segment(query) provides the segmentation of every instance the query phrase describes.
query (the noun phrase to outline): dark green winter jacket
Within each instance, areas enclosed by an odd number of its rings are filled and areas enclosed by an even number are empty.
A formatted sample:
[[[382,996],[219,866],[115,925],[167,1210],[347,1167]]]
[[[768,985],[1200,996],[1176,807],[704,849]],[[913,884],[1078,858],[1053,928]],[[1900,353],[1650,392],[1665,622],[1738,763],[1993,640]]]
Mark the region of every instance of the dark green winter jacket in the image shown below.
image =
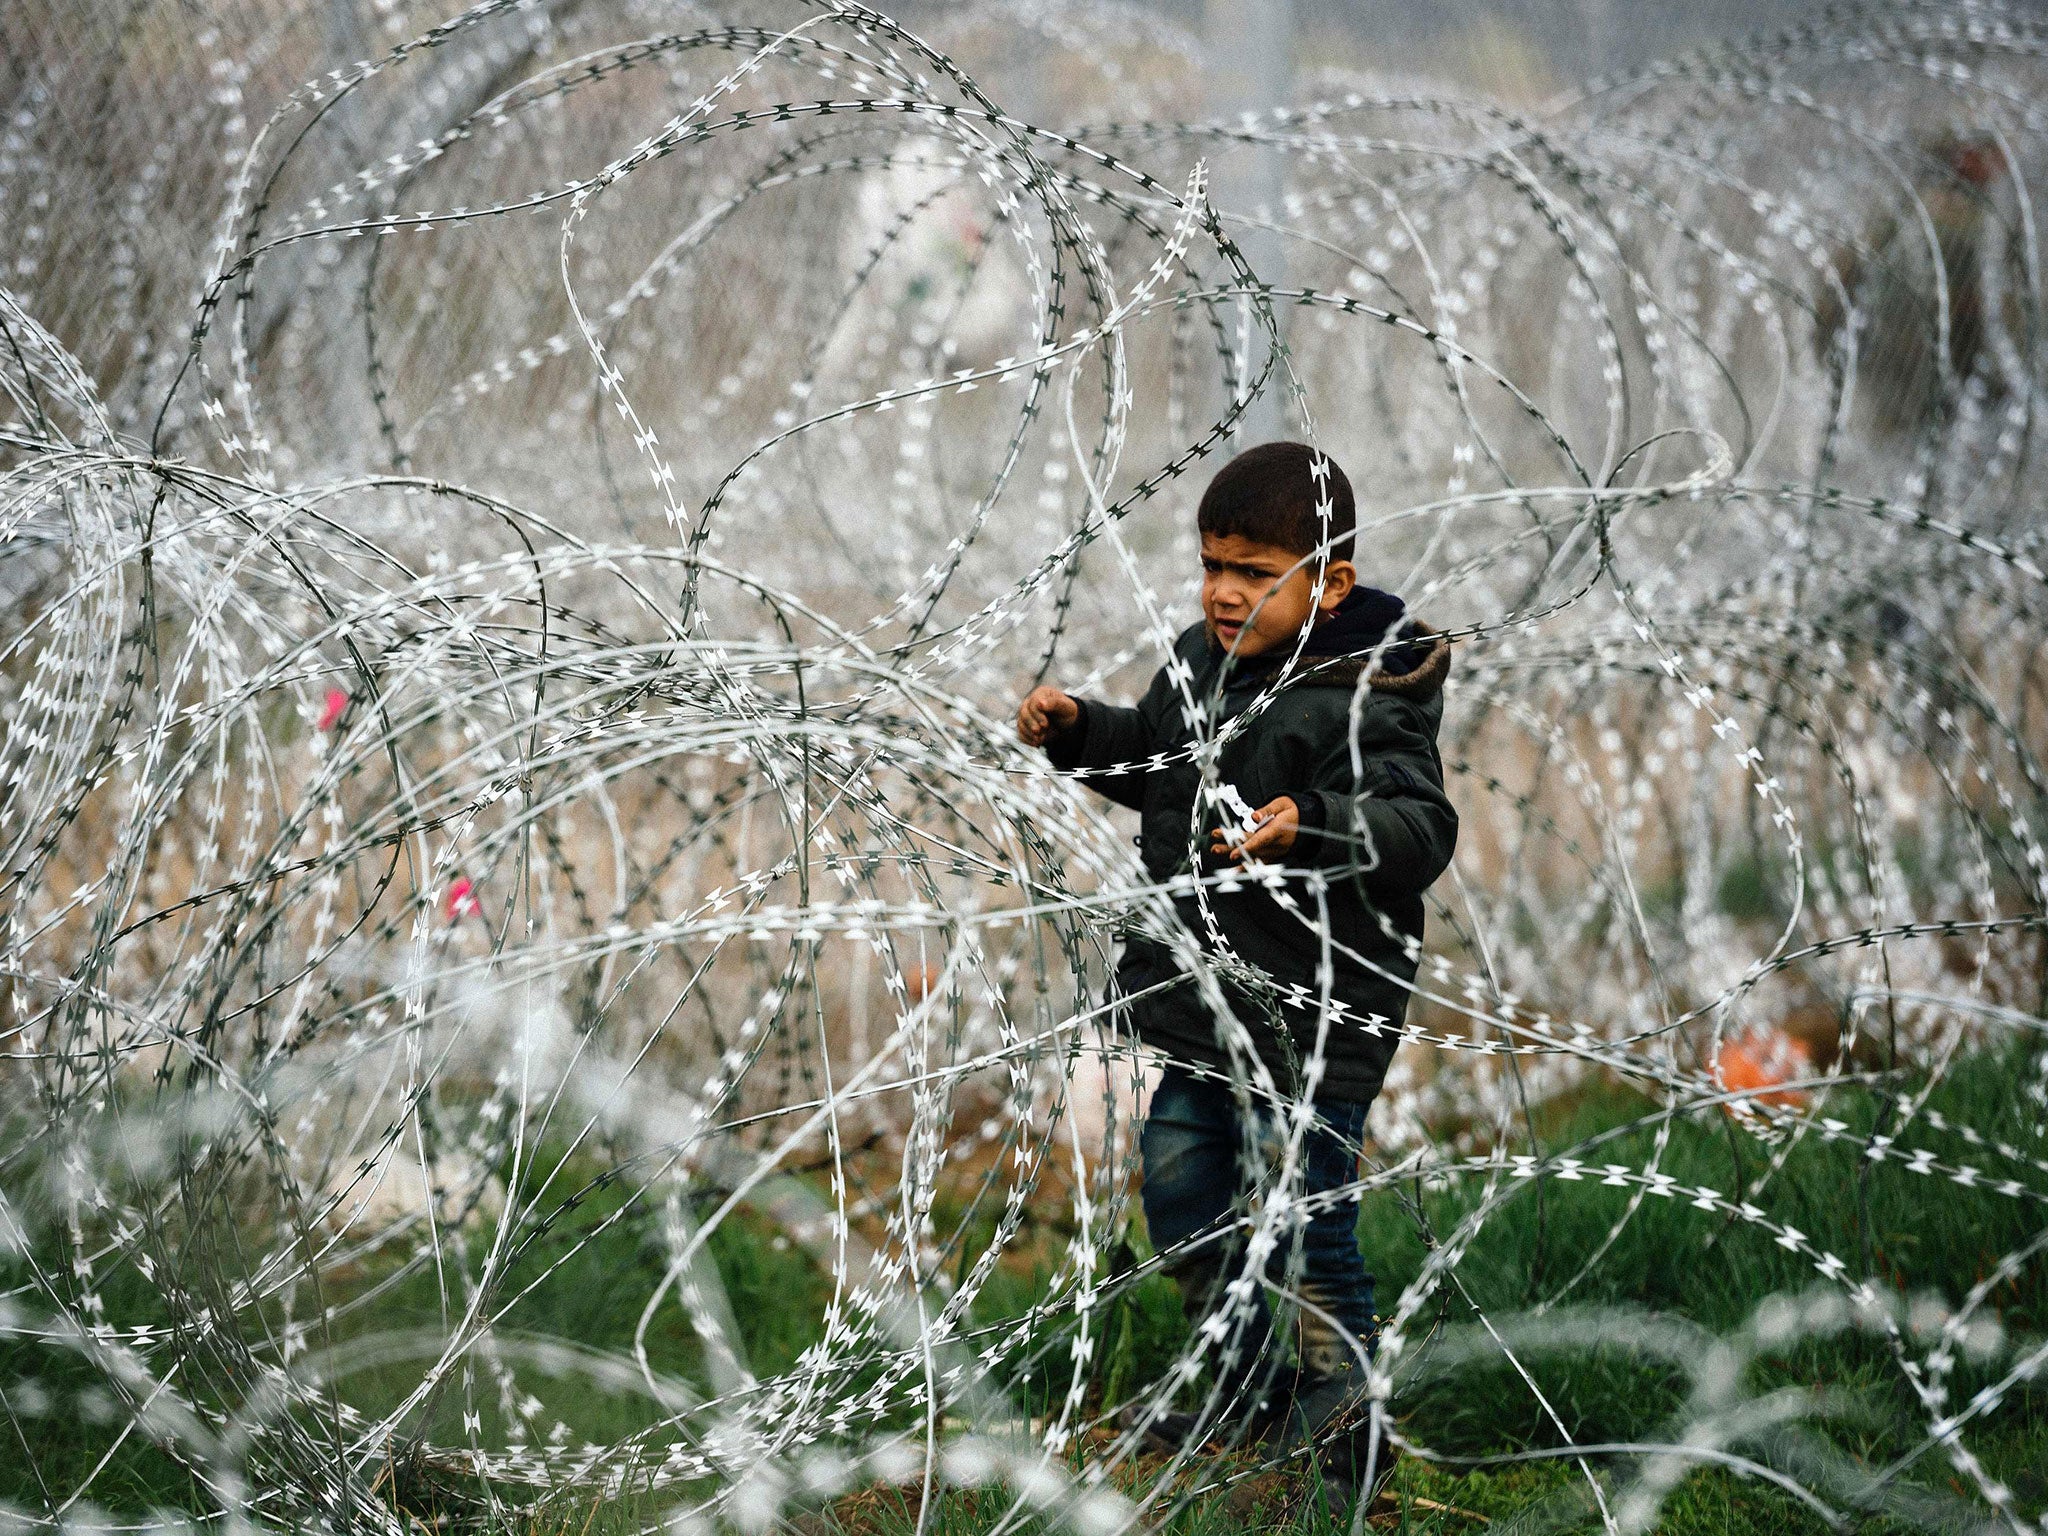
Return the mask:
[[[1426,625],[1404,619],[1399,598],[1361,587],[1312,632],[1295,677],[1223,748],[1217,773],[1252,809],[1289,795],[1301,811],[1301,833],[1283,863],[1324,869],[1336,1020],[1327,1035],[1319,1098],[1368,1101],[1377,1095],[1396,1044],[1424,932],[1422,894],[1449,864],[1458,830],[1435,743],[1450,645]],[[1208,804],[1196,815],[1202,777],[1188,750],[1196,735],[1172,672],[1185,666],[1191,695],[1211,720],[1202,735],[1212,739],[1271,686],[1286,655],[1229,662],[1199,623],[1178,637],[1174,662],[1161,669],[1135,709],[1083,700],[1079,722],[1046,747],[1056,769],[1089,771],[1085,782],[1115,802],[1141,812],[1140,851],[1150,878],[1163,882],[1188,871],[1209,877],[1233,867],[1209,853],[1210,832],[1230,817]],[[1225,980],[1225,995],[1281,1087],[1298,1088],[1297,1068],[1313,1046],[1322,947],[1314,899],[1298,873],[1284,884],[1299,914],[1254,880],[1209,893],[1217,928],[1254,975]],[[1132,1002],[1133,1021],[1143,1042],[1182,1060],[1219,1065],[1227,1061],[1214,1018],[1164,943],[1128,932],[1117,985],[1126,996],[1172,982]],[[1216,951],[1193,895],[1174,898],[1179,920],[1205,951]],[[1398,625],[1360,699],[1354,746],[1351,705],[1370,653]]]

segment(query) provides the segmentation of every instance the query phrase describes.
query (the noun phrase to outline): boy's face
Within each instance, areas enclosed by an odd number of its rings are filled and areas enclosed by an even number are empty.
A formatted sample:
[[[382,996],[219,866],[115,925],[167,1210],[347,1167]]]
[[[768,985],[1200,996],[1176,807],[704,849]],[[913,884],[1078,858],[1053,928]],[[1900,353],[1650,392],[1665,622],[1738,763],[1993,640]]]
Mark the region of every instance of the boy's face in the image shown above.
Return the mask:
[[[1277,545],[1261,543],[1241,535],[1201,535],[1203,615],[1211,636],[1224,648],[1245,659],[1280,647],[1290,647],[1313,616],[1332,613],[1356,585],[1356,570],[1350,561],[1333,560],[1325,567],[1320,602],[1313,602],[1314,564]]]

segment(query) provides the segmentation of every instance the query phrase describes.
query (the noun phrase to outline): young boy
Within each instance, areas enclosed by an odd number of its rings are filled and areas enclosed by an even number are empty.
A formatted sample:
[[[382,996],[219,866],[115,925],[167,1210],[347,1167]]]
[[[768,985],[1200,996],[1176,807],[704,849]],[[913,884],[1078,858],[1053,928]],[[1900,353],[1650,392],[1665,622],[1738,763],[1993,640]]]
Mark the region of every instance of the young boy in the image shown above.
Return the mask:
[[[1251,448],[1222,467],[1200,501],[1203,619],[1176,640],[1176,660],[1193,675],[1186,689],[1163,667],[1136,708],[1114,707],[1041,685],[1019,706],[1019,736],[1113,801],[1141,812],[1140,853],[1153,881],[1191,872],[1206,879],[1212,920],[1236,958],[1271,980],[1270,989],[1226,981],[1223,995],[1282,1092],[1299,1095],[1315,1041],[1326,954],[1331,1014],[1313,1097],[1317,1118],[1302,1151],[1308,1198],[1353,1181],[1368,1107],[1380,1088],[1403,1020],[1423,929],[1423,892],[1448,866],[1458,829],[1435,744],[1450,645],[1392,595],[1361,585],[1349,553],[1356,525],[1353,489],[1337,465],[1304,444],[1277,442]],[[1218,1307],[1217,1283],[1243,1273],[1244,1150],[1278,1141],[1280,1109],[1254,1100],[1252,1124],[1243,1122],[1217,1020],[1164,943],[1129,937],[1116,975],[1140,1039],[1167,1058],[1141,1130],[1144,1212],[1154,1248],[1177,1255],[1173,1266],[1190,1306]],[[1319,1442],[1325,1475],[1354,1488],[1391,1459],[1355,1426],[1374,1332],[1373,1285],[1356,1244],[1356,1204],[1341,1200],[1315,1209],[1265,1271],[1279,1282],[1298,1239],[1297,1358],[1292,1373],[1277,1374],[1262,1292],[1240,1301],[1239,1363],[1217,1371],[1246,1418],[1239,1432],[1290,1446],[1306,1434]],[[1248,822],[1209,803],[1191,745],[1214,738],[1276,683],[1280,690],[1221,750],[1216,777],[1256,810]],[[1257,880],[1216,883],[1218,872],[1256,860],[1285,867],[1292,912]],[[1174,901],[1191,940],[1213,952],[1210,922],[1192,895]],[[1310,866],[1327,877],[1325,928],[1302,876]],[[1186,694],[1198,705],[1199,728],[1187,719]]]

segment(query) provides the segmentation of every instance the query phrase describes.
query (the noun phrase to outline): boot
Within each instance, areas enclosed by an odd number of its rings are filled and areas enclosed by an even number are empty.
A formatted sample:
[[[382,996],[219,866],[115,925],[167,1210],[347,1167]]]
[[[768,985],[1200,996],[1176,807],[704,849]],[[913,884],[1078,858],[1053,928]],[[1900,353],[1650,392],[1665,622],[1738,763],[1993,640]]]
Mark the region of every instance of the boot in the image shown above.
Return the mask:
[[[1232,1444],[1255,1447],[1268,1445],[1299,1395],[1302,1379],[1299,1366],[1285,1365],[1273,1370],[1271,1379],[1259,1390],[1260,1371],[1227,1387],[1221,1412],[1211,1417],[1203,1443]],[[1198,1414],[1175,1409],[1148,1419],[1143,1403],[1127,1403],[1119,1413],[1119,1426],[1127,1432],[1141,1428],[1146,1449],[1170,1454],[1180,1449],[1198,1429]]]
[[[1348,1503],[1360,1497],[1375,1498],[1391,1474],[1399,1450],[1381,1433],[1375,1432],[1366,1370],[1357,1364],[1331,1375],[1304,1375],[1273,1417],[1261,1443],[1275,1458],[1290,1455],[1305,1445],[1311,1446],[1320,1472],[1333,1498]]]

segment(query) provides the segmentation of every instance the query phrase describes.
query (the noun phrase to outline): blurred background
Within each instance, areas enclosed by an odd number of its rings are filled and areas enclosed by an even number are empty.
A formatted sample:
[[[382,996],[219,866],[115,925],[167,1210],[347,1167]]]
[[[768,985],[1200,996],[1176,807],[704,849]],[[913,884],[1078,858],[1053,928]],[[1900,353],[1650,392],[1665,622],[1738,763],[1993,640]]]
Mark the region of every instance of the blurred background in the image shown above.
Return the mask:
[[[1497,1516],[1578,1495],[1572,1443],[1742,1445],[1780,1478],[1716,1482],[1690,1530],[1796,1529],[1789,1485],[1951,1530],[2020,1493],[2044,1507],[2041,1367],[2048,815],[2041,191],[2048,48],[2039,8],[2001,5],[903,3],[895,17],[759,2],[6,0],[0,15],[0,1171],[1,1301],[38,1321],[0,1360],[24,1467],[0,1450],[0,1496],[52,1512],[82,1497],[396,1530],[625,1484],[748,1510],[756,1471],[869,1431],[975,1421],[987,1383],[1032,1456],[1116,1452],[1116,1406],[1201,1350],[1135,1219],[1131,1128],[1145,1073],[1102,1002],[1121,928],[1146,914],[1127,816],[1017,747],[1010,712],[1034,680],[1127,702],[1198,610],[1194,501],[1223,454],[1268,436],[1314,437],[1357,486],[1366,574],[1459,638],[1439,745],[1462,826],[1358,1189],[1390,1326],[1420,1340],[1392,1399],[1421,1442],[1504,1469]],[[1749,1388],[1871,1410],[1832,1438],[1751,1434]],[[1763,1316],[1803,1350],[1699,1392],[1685,1373]],[[1599,1330],[1644,1306],[1697,1331],[1615,1366]],[[1847,1309],[1761,1310],[1818,1285],[1885,1305]]]

